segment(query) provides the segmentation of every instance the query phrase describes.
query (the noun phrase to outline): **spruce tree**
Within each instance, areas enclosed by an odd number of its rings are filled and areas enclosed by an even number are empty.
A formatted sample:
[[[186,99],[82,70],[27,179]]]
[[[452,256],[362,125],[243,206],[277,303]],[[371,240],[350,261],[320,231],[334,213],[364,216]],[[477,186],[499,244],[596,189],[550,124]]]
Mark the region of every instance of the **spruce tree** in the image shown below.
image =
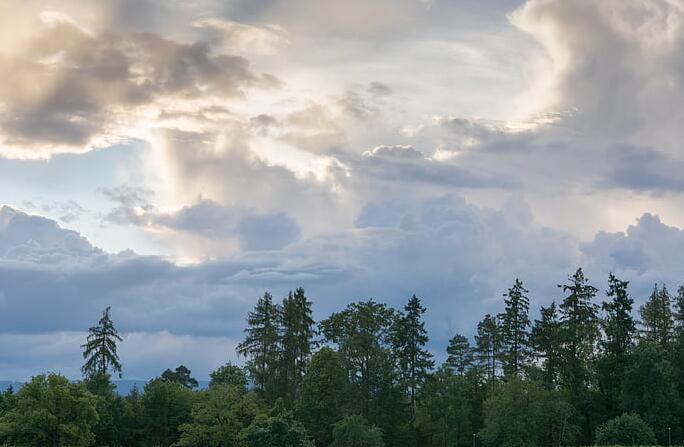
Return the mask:
[[[413,295],[404,308],[404,312],[398,319],[395,327],[393,340],[394,348],[398,361],[402,381],[410,399],[412,414],[415,417],[415,404],[417,392],[426,379],[429,371],[434,365],[431,353],[424,348],[429,339],[421,317],[426,312],[419,298]]]
[[[122,341],[111,319],[110,314],[111,307],[107,307],[103,312],[101,317],[97,325],[90,328],[85,344],[81,345],[83,352],[83,358],[86,360],[81,370],[85,377],[88,378],[98,375],[107,376],[110,369],[115,372],[121,377],[122,367],[117,351],[117,343]]]
[[[248,326],[245,330],[246,337],[237,347],[237,353],[248,358],[247,367],[251,378],[257,388],[266,399],[270,401],[275,400],[275,386],[277,382],[277,371],[280,353],[279,351],[281,310],[279,306],[273,303],[272,295],[267,292],[258,300],[253,311],[248,314],[247,322]]]
[[[561,355],[561,325],[559,319],[556,303],[552,302],[548,307],[541,307],[540,312],[540,319],[535,320],[531,333],[530,340],[534,355],[537,359],[542,361],[542,379],[546,386],[552,388],[558,384],[562,362]]]
[[[562,339],[561,352],[563,361],[562,378],[563,382],[574,395],[578,395],[580,391],[589,382],[589,364],[596,351],[596,346],[599,336],[598,306],[592,301],[598,290],[589,284],[580,267],[569,279],[569,284],[558,285],[567,294],[560,306],[561,335]]]
[[[493,386],[498,375],[499,365],[500,360],[499,356],[501,348],[501,338],[500,329],[495,317],[488,314],[477,324],[477,334],[475,337],[476,344],[475,349],[476,356],[479,366],[484,369],[487,382],[490,386]]]
[[[447,351],[448,356],[446,361],[446,365],[456,371],[460,376],[464,376],[465,374],[472,365],[473,361],[473,350],[468,339],[464,335],[457,334],[450,339]]]
[[[503,369],[504,373],[507,377],[519,376],[526,364],[529,354],[529,328],[530,324],[529,315],[529,300],[527,296],[528,290],[524,288],[522,281],[516,279],[514,285],[504,294],[505,308],[504,313],[500,316],[501,326],[501,334]]]
[[[629,352],[632,347],[636,330],[636,324],[632,316],[633,299],[629,295],[627,290],[629,282],[621,280],[611,273],[609,277],[607,295],[610,300],[602,303],[602,308],[605,314],[601,321],[604,337],[601,343],[602,355],[598,365],[599,379],[599,386],[606,399],[606,404],[612,416],[618,416],[622,390],[622,382],[628,361]]]
[[[642,331],[643,337],[655,343],[663,348],[667,348],[673,337],[674,333],[674,317],[672,309],[672,299],[665,285],[664,284],[660,290],[656,284],[652,293],[647,301],[639,310],[641,318]]]
[[[282,331],[280,353],[281,351],[281,365],[280,378],[283,388],[282,394],[288,402],[293,399],[297,388],[305,372],[306,367],[315,346],[313,338],[316,334],[315,323],[312,317],[312,304],[305,295],[304,288],[297,288],[294,293],[290,292],[288,296],[284,299],[282,304],[281,325]]]

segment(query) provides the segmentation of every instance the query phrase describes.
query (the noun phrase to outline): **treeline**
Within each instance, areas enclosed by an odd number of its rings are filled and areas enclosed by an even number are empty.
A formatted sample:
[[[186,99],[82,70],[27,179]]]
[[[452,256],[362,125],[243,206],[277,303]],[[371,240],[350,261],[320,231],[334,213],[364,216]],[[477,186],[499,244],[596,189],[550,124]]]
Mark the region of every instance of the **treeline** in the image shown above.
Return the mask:
[[[538,318],[531,322],[528,292],[518,279],[503,296],[500,315],[485,315],[477,325],[474,339],[455,333],[446,347],[445,363],[438,366],[428,348],[428,335],[423,322],[424,306],[414,295],[400,311],[372,300],[355,302],[317,323],[312,319],[312,304],[301,287],[278,302],[267,292],[248,315],[244,338],[236,350],[246,359],[245,368],[229,363],[211,373],[209,388],[196,392],[197,382],[185,365],[165,372],[128,396],[116,395],[110,374],[122,373],[116,346],[121,341],[107,309],[84,343],[83,380],[75,384],[56,374],[36,376],[17,392],[6,391],[0,400],[0,441],[9,446],[72,446],[361,447],[542,446],[672,444],[681,443],[684,420],[684,286],[672,295],[664,285],[655,287],[635,319],[627,282],[610,274],[605,294],[590,284],[580,268],[560,287],[560,300],[540,309]]]

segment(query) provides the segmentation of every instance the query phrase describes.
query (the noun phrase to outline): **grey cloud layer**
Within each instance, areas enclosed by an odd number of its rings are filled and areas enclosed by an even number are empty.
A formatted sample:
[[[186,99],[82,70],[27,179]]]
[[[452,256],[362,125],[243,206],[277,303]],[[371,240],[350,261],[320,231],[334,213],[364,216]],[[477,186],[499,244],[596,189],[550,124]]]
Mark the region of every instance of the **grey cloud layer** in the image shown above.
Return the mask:
[[[238,257],[182,267],[158,257],[140,256],[126,252],[116,255],[99,251],[74,232],[60,228],[54,222],[4,207],[0,212],[0,307],[0,325],[6,333],[0,340],[32,333],[83,331],[105,306],[113,305],[120,328],[125,332],[169,332],[168,341],[172,346],[176,336],[184,336],[202,365],[221,360],[213,350],[219,345],[228,346],[241,336],[244,315],[263,290],[272,290],[277,297],[302,284],[315,301],[318,318],[353,300],[371,297],[399,306],[412,292],[421,295],[430,309],[427,318],[437,351],[455,331],[471,332],[477,315],[500,310],[500,295],[516,276],[523,278],[531,291],[534,306],[559,298],[556,285],[580,263],[585,265],[594,283],[602,288],[609,270],[630,279],[639,302],[657,280],[676,286],[684,277],[684,272],[676,261],[684,244],[684,231],[664,225],[655,216],[645,215],[625,233],[602,233],[583,245],[569,235],[535,225],[523,203],[513,201],[506,212],[471,206],[459,198],[446,196],[438,199],[377,202],[367,206],[357,218],[356,229],[296,242],[277,252],[249,251]],[[152,350],[142,357],[130,352],[123,359],[136,374],[157,374],[155,357],[168,362],[169,355]],[[67,347],[65,342],[60,348],[70,352],[59,367],[71,372],[78,346]],[[9,362],[18,362],[14,367],[25,371],[33,359],[14,357]],[[45,343],[39,336],[30,336],[23,342]],[[203,343],[201,337],[220,337],[220,341]]]

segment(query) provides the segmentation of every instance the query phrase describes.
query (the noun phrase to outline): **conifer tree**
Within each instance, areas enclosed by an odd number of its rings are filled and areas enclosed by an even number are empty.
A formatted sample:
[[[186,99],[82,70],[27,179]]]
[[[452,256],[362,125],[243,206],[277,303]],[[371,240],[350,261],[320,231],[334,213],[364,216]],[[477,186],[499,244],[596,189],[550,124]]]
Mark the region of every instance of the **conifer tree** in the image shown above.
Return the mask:
[[[467,371],[473,363],[473,350],[468,339],[464,335],[457,334],[450,339],[447,351],[448,356],[445,364],[456,371],[460,376],[464,376]]]
[[[672,299],[665,285],[664,284],[660,290],[656,284],[652,293],[647,301],[639,310],[641,321],[643,328],[642,333],[645,338],[664,348],[666,348],[672,340],[674,333],[674,317],[672,309]]]
[[[488,314],[477,324],[477,334],[475,337],[476,344],[475,351],[478,363],[485,371],[487,383],[492,387],[498,375],[499,365],[500,360],[499,357],[501,346],[501,338],[500,329],[495,317]]]
[[[305,295],[304,288],[297,288],[294,293],[290,292],[288,296],[283,300],[282,306],[281,323],[282,331],[280,353],[281,351],[281,364],[280,379],[284,388],[282,395],[290,402],[294,397],[295,391],[305,372],[306,366],[310,358],[315,345],[313,338],[316,334],[315,323],[312,317],[312,304]]]
[[[598,290],[589,283],[580,267],[570,279],[568,284],[558,286],[567,294],[560,306],[561,335],[562,339],[561,350],[563,362],[562,377],[563,382],[574,395],[578,395],[582,387],[588,384],[589,378],[589,364],[596,351],[596,346],[599,336],[598,306],[592,301]]]
[[[629,351],[633,345],[633,341],[636,331],[636,324],[632,316],[633,299],[629,295],[627,289],[629,282],[620,280],[612,272],[609,276],[607,296],[611,300],[601,303],[605,315],[601,321],[604,337],[601,343],[603,357],[601,359],[598,366],[600,388],[607,400],[607,406],[613,415],[617,416],[620,404],[622,390],[621,386],[628,360]]]
[[[273,303],[272,295],[267,292],[258,300],[253,311],[248,314],[247,322],[248,326],[245,330],[246,337],[237,347],[237,353],[248,358],[247,367],[251,378],[257,388],[267,400],[273,400],[275,396],[275,386],[277,379],[277,370],[280,352],[279,351],[281,310],[278,305]]]
[[[110,314],[111,307],[107,307],[103,312],[101,317],[97,325],[90,328],[85,344],[81,345],[85,362],[81,369],[84,376],[88,378],[97,375],[107,375],[109,370],[119,373],[119,377],[121,377],[122,368],[117,351],[117,343],[122,341],[111,319]]]
[[[398,319],[395,327],[393,340],[394,348],[398,361],[402,381],[406,389],[410,399],[412,414],[415,417],[415,404],[417,392],[426,379],[429,371],[434,365],[431,353],[425,349],[428,338],[422,317],[425,311],[419,298],[413,295],[404,308],[404,312]]]
[[[553,387],[558,383],[559,379],[562,362],[561,355],[561,328],[556,303],[554,301],[547,307],[542,306],[540,310],[540,319],[535,321],[531,332],[530,341],[537,359],[542,361],[542,379],[547,387]]]
[[[527,361],[529,354],[529,328],[530,324],[529,315],[529,300],[527,296],[528,290],[524,288],[522,281],[516,279],[514,284],[504,296],[505,300],[505,312],[500,316],[501,326],[501,334],[503,369],[506,377],[519,376]]]

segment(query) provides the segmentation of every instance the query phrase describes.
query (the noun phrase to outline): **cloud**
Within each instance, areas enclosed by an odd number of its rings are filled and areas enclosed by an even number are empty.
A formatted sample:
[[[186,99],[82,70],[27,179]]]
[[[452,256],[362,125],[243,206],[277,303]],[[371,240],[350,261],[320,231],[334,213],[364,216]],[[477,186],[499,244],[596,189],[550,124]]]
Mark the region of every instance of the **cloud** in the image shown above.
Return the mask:
[[[105,194],[120,204],[105,216],[105,221],[116,224],[130,224],[154,231],[169,230],[175,233],[164,237],[172,238],[178,235],[174,232],[181,232],[205,239],[204,243],[225,246],[225,240],[236,239],[241,249],[247,251],[280,249],[298,239],[300,235],[300,229],[296,221],[285,212],[271,212],[261,213],[249,208],[225,206],[210,200],[201,200],[172,212],[162,212],[141,197],[139,191],[126,186],[122,186],[113,190],[104,190]],[[219,250],[216,254],[227,254]]]
[[[543,64],[533,92],[528,92],[525,99],[546,111],[556,111],[577,108],[578,112],[570,121],[573,127],[588,134],[616,137],[621,139],[632,138],[635,143],[649,143],[673,150],[678,150],[671,137],[683,135],[678,124],[682,118],[680,105],[684,97],[682,86],[682,50],[684,46],[684,11],[678,3],[665,0],[643,0],[628,2],[613,0],[598,2],[583,0],[568,2],[560,0],[529,0],[509,15],[513,24],[534,37],[545,50],[547,63]],[[664,129],[668,133],[662,138]]]
[[[684,268],[679,261],[679,254],[684,248],[684,230],[664,224],[657,215],[644,214],[624,232],[599,232],[594,239],[583,244],[581,248],[583,255],[587,260],[588,267],[603,274],[610,270],[630,280],[635,287],[637,296],[646,297],[655,283],[667,283],[672,290],[684,283]]]
[[[230,52],[234,52],[250,54],[274,54],[282,45],[288,45],[287,32],[282,26],[271,24],[264,27],[257,27],[220,18],[210,18],[196,21],[193,25],[208,32],[210,40],[216,42],[215,46],[225,49]]]
[[[425,300],[433,348],[439,352],[453,332],[471,332],[479,315],[501,311],[501,295],[517,276],[529,287],[533,309],[560,297],[556,285],[579,265],[585,266],[592,283],[603,289],[609,270],[631,281],[636,300],[640,304],[655,280],[676,287],[684,274],[676,261],[684,245],[684,230],[663,224],[655,215],[644,215],[624,233],[600,233],[584,244],[572,235],[538,225],[524,201],[512,200],[500,210],[478,207],[454,195],[421,199],[407,197],[368,203],[358,215],[353,228],[292,241],[293,233],[283,216],[252,216],[243,221],[246,250],[239,255],[182,266],[157,256],[140,256],[128,251],[113,255],[93,247],[77,233],[59,227],[55,222],[5,207],[0,210],[0,325],[3,329],[0,342],[27,346],[25,357],[15,356],[6,361],[14,366],[8,370],[26,373],[32,365],[71,372],[77,359],[75,341],[107,305],[112,305],[118,327],[130,338],[128,346],[151,343],[144,356],[127,347],[125,353],[130,372],[140,379],[159,373],[159,364],[170,366],[186,355],[203,372],[232,355],[230,351],[241,335],[244,317],[258,296],[268,289],[278,298],[297,286],[304,286],[315,303],[315,317],[320,318],[354,300],[372,297],[398,307],[414,292]],[[186,214],[177,216],[176,225],[195,229],[204,222]],[[56,355],[41,359],[40,351],[54,342]],[[200,206],[195,212],[222,217]]]
[[[3,155],[22,158],[45,157],[61,152],[82,152],[139,135],[138,121],[153,118],[155,110],[172,108],[174,102],[196,109],[198,104],[241,97],[246,88],[271,88],[279,83],[273,76],[254,73],[245,58],[216,52],[209,44],[201,42],[187,44],[173,41],[152,33],[113,34],[94,34],[76,25],[74,21],[60,13],[44,13],[42,17],[44,22],[26,42],[18,43],[15,53],[0,54],[0,75],[4,81],[0,87],[0,138]]]

